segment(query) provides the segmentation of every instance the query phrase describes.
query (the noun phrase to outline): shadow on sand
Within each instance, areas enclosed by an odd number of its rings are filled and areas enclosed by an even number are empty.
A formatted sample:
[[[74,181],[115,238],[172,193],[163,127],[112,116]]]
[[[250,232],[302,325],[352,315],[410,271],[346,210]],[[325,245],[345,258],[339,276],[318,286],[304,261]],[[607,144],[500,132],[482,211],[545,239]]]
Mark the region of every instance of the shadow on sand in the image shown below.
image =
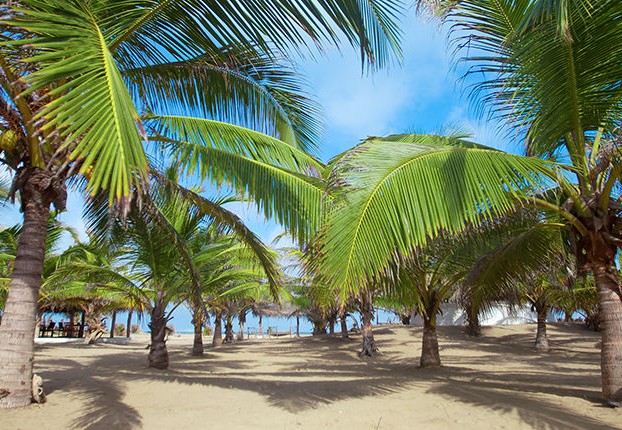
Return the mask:
[[[141,345],[103,347],[101,356],[83,363],[80,359],[40,359],[37,364],[45,370],[46,389],[52,397],[57,390],[83,398],[85,405],[79,417],[73,421],[73,429],[141,428],[142,418],[138,410],[124,403],[124,387],[138,380],[169,382],[249,391],[261,395],[275,407],[294,413],[341,400],[383,395],[416,389],[476,406],[504,412],[516,411],[525,423],[535,428],[570,429],[615,429],[573,410],[568,410],[550,399],[559,396],[588,400],[598,408],[598,354],[592,351],[571,351],[572,342],[557,344],[559,348],[546,355],[535,353],[530,347],[531,337],[511,334],[493,339],[485,337],[470,339],[457,330],[444,331],[440,339],[445,367],[433,370],[417,368],[420,328],[399,328],[413,331],[412,340],[406,341],[413,357],[391,356],[391,348],[404,347],[404,341],[398,344],[390,328],[382,328],[380,347],[388,353],[374,360],[362,360],[357,357],[359,342],[343,342],[337,337],[326,336],[300,339],[282,339],[272,342],[249,341],[215,349],[208,348],[202,357],[190,357],[190,347],[170,347],[170,370],[160,371],[146,368],[146,352]],[[530,372],[512,371],[511,364],[518,361],[530,366]],[[454,348],[472,350],[467,359],[451,353]],[[267,366],[258,359],[272,357],[278,365]],[[570,358],[575,365],[572,369],[563,366],[564,360]],[[243,356],[235,353],[242,348],[254,352]],[[79,372],[80,378],[71,377]],[[77,351],[83,346],[73,346]]]

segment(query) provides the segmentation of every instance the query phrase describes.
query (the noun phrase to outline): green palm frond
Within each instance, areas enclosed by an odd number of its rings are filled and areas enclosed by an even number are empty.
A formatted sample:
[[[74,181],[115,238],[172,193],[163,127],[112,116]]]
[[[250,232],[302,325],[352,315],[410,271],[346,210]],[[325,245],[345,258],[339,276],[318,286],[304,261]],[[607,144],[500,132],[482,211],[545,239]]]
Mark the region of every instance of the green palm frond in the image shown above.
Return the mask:
[[[202,215],[210,218],[217,228],[226,233],[230,232],[235,234],[236,238],[251,250],[253,254],[259,261],[265,273],[266,278],[276,294],[280,281],[280,274],[274,253],[269,250],[263,243],[242,221],[237,215],[229,211],[220,205],[200,195],[192,190],[185,188],[174,182],[169,180],[161,175],[154,174],[154,179],[165,186],[174,188],[175,191],[187,201],[196,206]]]
[[[21,226],[19,225],[9,227],[0,226],[0,252],[6,253],[12,255],[16,255],[19,237],[21,230]]]
[[[497,297],[503,297],[503,291],[513,290],[517,282],[533,273],[547,270],[565,247],[561,233],[564,227],[558,224],[544,223],[537,223],[531,227],[521,232],[516,232],[514,236],[508,239],[496,248],[483,255],[475,264],[469,273],[466,281],[473,291],[494,290]],[[476,293],[476,297],[482,295]]]
[[[400,136],[396,143],[391,137],[371,140],[357,147],[340,161],[335,170],[333,181],[342,181],[344,204],[338,205],[328,216],[327,226],[322,237],[323,244],[318,271],[327,274],[331,282],[345,287],[344,296],[355,292],[357,285],[364,283],[381,272],[395,252],[406,256],[413,247],[424,245],[428,237],[437,235],[441,232],[456,233],[464,229],[467,223],[477,224],[513,210],[532,190],[545,188],[552,173],[551,164],[535,158],[522,157],[479,147],[451,146],[451,140],[438,138],[439,144],[433,144],[435,138],[428,136],[420,137],[425,143],[405,143],[405,141],[416,142],[418,138]]]
[[[113,268],[76,260],[68,262],[58,267],[54,273],[45,279],[42,285],[39,302],[61,302],[70,298],[80,298],[87,300],[96,298],[111,301],[129,301],[136,304],[147,302],[147,293],[144,289],[137,286],[134,280]]]
[[[104,19],[118,7],[120,13],[115,14],[119,21],[109,23],[109,33],[116,35],[110,48],[125,59],[128,65],[159,63],[167,54],[177,57],[191,58],[203,52],[214,52],[224,46],[255,46],[267,52],[282,51],[303,46],[321,47],[325,43],[335,44],[342,37],[355,46],[359,46],[362,58],[372,64],[380,67],[400,52],[398,45],[400,33],[396,23],[404,8],[403,2],[396,0],[324,0],[320,2],[309,0],[285,0],[277,3],[266,0],[240,0],[233,2],[225,2],[214,0],[138,0],[118,2],[109,0],[99,3],[103,7],[93,9]]]
[[[92,193],[105,189],[109,190],[109,202],[118,201],[128,196],[133,187],[142,187],[146,180],[147,164],[137,123],[138,115],[102,30],[85,5],[80,6],[69,2],[62,5],[52,5],[47,2],[34,2],[42,10],[22,9],[22,14],[10,23],[40,36],[33,39],[21,40],[13,43],[29,44],[37,54],[27,60],[39,65],[40,69],[28,75],[25,79],[30,85],[29,92],[48,87],[51,100],[36,116],[44,119],[43,132],[56,132],[66,142],[60,146],[71,153],[69,158],[81,160],[81,172],[89,176],[89,187]]]
[[[550,155],[564,146],[577,168],[584,168],[585,143],[590,144],[589,134],[602,127],[611,132],[619,123],[622,112],[622,90],[619,83],[622,72],[621,54],[622,34],[612,22],[617,22],[622,14],[620,2],[613,0],[590,2],[581,0],[557,2],[522,0],[460,1],[448,17],[462,36],[456,42],[468,49],[465,60],[472,65],[470,73],[485,77],[475,88],[475,95],[491,108],[495,114],[505,119],[528,138],[528,151],[535,155]]]
[[[245,126],[277,138],[307,151],[315,149],[320,128],[318,107],[304,92],[301,80],[288,65],[271,59],[246,47],[230,47],[191,60],[146,66],[124,71],[135,100],[141,100],[144,107],[161,115],[174,114],[189,114]]]
[[[191,170],[200,170],[201,176],[207,176],[206,170],[212,168],[217,172],[219,168],[218,163],[213,167],[207,162],[200,163],[201,147],[233,153],[294,171],[304,172],[317,175],[317,171],[323,168],[321,163],[305,152],[266,134],[235,125],[220,121],[184,116],[165,116],[151,115],[146,118],[148,127],[153,130],[154,134],[150,139],[168,145],[171,152],[176,151],[175,142],[185,142],[189,144],[183,155],[176,157]],[[222,177],[218,173],[215,178]]]
[[[190,173],[195,173],[214,182],[217,186],[225,182],[237,192],[252,199],[268,218],[274,218],[289,229],[298,239],[306,240],[318,229],[322,197],[324,187],[320,180],[313,177],[320,168],[321,164],[298,149],[265,135],[232,125],[214,121],[179,117],[158,117],[159,122],[157,130],[163,137],[159,138],[174,161]]]

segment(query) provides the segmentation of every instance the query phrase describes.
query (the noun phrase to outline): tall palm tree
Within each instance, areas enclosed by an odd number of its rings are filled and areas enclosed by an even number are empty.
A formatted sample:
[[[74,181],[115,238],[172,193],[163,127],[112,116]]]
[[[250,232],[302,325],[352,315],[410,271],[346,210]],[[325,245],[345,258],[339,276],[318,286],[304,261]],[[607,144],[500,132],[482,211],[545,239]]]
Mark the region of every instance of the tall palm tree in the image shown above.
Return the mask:
[[[530,156],[524,157],[489,149],[457,139],[416,135],[403,135],[369,139],[340,161],[335,177],[350,186],[349,204],[335,209],[331,226],[327,228],[323,270],[354,291],[358,282],[381,271],[395,251],[405,252],[411,245],[424,243],[427,235],[436,235],[441,228],[451,232],[462,231],[468,222],[476,224],[512,210],[518,205],[535,205],[543,210],[558,214],[564,220],[557,227],[569,230],[580,269],[592,272],[597,286],[602,323],[601,371],[603,400],[616,402],[622,399],[622,294],[615,258],[622,242],[620,192],[621,161],[618,129],[622,115],[621,56],[621,4],[617,1],[583,2],[559,2],[524,0],[464,1],[454,3],[448,15],[459,31],[455,33],[469,50],[465,56],[485,79],[477,88],[495,113],[508,120],[515,131],[525,139]],[[556,199],[545,198],[544,190],[556,194]]]
[[[342,39],[360,47],[363,61],[380,66],[395,54],[398,35],[395,20],[402,4],[387,0],[310,2],[305,0],[224,2],[211,0],[168,1],[144,0],[109,0],[85,1],[23,0],[4,4],[0,56],[0,123],[2,162],[14,171],[12,194],[19,193],[24,216],[24,229],[19,246],[0,337],[0,387],[10,393],[0,400],[0,407],[24,406],[30,402],[33,322],[43,261],[46,219],[52,204],[61,212],[65,207],[67,179],[78,177],[91,195],[105,189],[110,204],[126,211],[132,191],[148,189],[148,165],[145,142],[160,143],[165,154],[180,159],[187,170],[202,174],[252,196],[267,215],[273,215],[301,235],[308,231],[313,212],[298,202],[318,200],[321,191],[300,176],[317,164],[302,150],[311,146],[317,127],[314,111],[288,68],[274,65],[278,55],[289,48],[333,44]],[[222,120],[247,125],[281,139],[227,124]]]

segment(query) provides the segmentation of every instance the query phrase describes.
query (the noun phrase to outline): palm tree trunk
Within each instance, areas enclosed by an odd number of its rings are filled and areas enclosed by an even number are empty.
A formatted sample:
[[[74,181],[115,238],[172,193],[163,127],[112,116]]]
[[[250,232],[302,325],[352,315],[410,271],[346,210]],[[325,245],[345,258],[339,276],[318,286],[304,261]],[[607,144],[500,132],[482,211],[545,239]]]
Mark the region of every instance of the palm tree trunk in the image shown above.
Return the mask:
[[[403,313],[405,314],[400,314],[399,317],[402,325],[409,326],[411,321],[411,313]]]
[[[238,341],[243,341],[244,339],[244,333],[246,318],[246,311],[241,311],[238,316],[239,326],[239,331],[237,337]]]
[[[436,312],[432,312],[430,318],[424,316],[424,324],[421,356],[420,361],[420,367],[425,368],[436,367],[440,367],[441,365],[437,332],[436,325]]]
[[[347,314],[344,309],[344,311],[340,313],[340,325],[341,339],[344,340],[348,340],[349,338],[347,327]]]
[[[300,316],[298,315],[296,315],[296,337],[300,337]]]
[[[473,336],[481,336],[481,324],[479,318],[479,309],[473,305],[468,305],[466,310],[467,322],[467,326],[466,331],[468,335]]]
[[[131,327],[132,319],[133,309],[131,309],[128,311],[128,315],[126,327],[126,338],[130,338],[131,334]]]
[[[32,399],[32,369],[34,357],[34,337],[36,325],[37,303],[45,254],[45,247],[48,219],[52,197],[49,192],[36,185],[36,181],[28,180],[22,190],[22,206],[24,214],[24,221],[22,231],[20,235],[0,331],[0,390],[7,390],[9,394],[0,399],[0,408],[21,407],[30,404]]]
[[[203,320],[202,316],[200,312],[195,312],[193,317],[192,322],[194,326],[194,336],[192,354],[194,356],[198,356],[203,355],[204,351],[203,340],[202,338],[203,334]]]
[[[83,338],[84,337],[84,333],[86,322],[86,312],[84,309],[81,314],[81,318],[80,327],[78,332],[78,336],[79,338]]]
[[[545,352],[550,350],[547,334],[547,327],[546,322],[548,314],[548,308],[549,307],[537,304],[535,307],[537,314],[537,333],[534,345],[536,350]]]
[[[313,330],[312,335],[315,336],[319,335],[326,334],[326,324],[324,320],[314,320],[313,323]]]
[[[112,313],[111,321],[111,325],[109,337],[112,338],[114,338],[115,333],[116,319],[116,311],[115,309]]]
[[[84,339],[84,343],[90,345],[95,343],[105,332],[105,325],[101,316],[102,308],[100,303],[96,303],[97,299],[87,305],[86,316],[85,316],[88,329]]]
[[[232,318],[230,314],[227,314],[226,317],[225,330],[225,334],[224,343],[233,343],[234,338],[233,327]]]
[[[149,324],[151,335],[151,341],[148,359],[149,366],[158,369],[167,369],[169,364],[169,358],[166,343],[166,329],[165,306],[162,293],[158,292],[151,314],[151,320]]]
[[[362,349],[359,353],[359,356],[363,357],[364,356],[373,357],[379,354],[379,350],[376,346],[372,331],[373,309],[371,302],[371,295],[368,293],[364,293],[361,302],[361,312],[363,321],[362,334]]]
[[[622,294],[617,270],[612,256],[609,262],[592,263],[592,269],[596,282],[599,306],[600,322],[602,340],[601,359],[602,395],[604,400],[618,402],[622,401]]]
[[[41,311],[39,311],[37,315],[37,318],[35,324],[35,338],[37,338],[41,336],[40,329],[41,326],[43,321],[43,312]]]
[[[263,327],[262,325],[263,321],[263,317],[260,313],[259,315],[258,328],[258,334],[259,336],[263,336]]]
[[[222,311],[217,311],[214,315],[214,330],[212,344],[213,348],[222,345],[223,341],[222,336]]]

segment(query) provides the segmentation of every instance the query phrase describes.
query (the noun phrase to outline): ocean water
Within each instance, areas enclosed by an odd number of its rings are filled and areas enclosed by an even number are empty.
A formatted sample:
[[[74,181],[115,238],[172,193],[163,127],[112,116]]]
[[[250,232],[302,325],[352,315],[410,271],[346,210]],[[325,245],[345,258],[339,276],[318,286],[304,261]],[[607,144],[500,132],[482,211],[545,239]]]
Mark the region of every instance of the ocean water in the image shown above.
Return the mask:
[[[176,333],[193,333],[192,318],[190,311],[187,308],[179,306],[173,313],[172,318],[168,324],[173,326]],[[263,316],[262,324],[264,335],[270,327],[273,331],[282,332],[290,331],[296,333],[296,318],[274,317],[269,317]],[[141,314],[134,312],[132,319],[132,325],[138,324],[143,332],[149,332],[149,313]],[[385,323],[398,322],[393,313],[382,310],[378,310],[375,323]],[[249,312],[246,319],[245,331],[251,330],[251,333],[257,333],[259,325],[259,318],[253,315]],[[300,334],[311,334],[313,329],[312,325],[305,317],[300,317]],[[56,322],[68,320],[67,316],[60,314],[53,314],[45,313],[44,318],[51,318]],[[354,314],[347,318],[348,330],[354,326],[354,319],[356,319],[358,326],[362,325],[358,314]],[[118,312],[116,318],[116,324],[121,324],[125,325],[127,322],[127,312]],[[237,333],[239,326],[237,318],[233,321],[233,330]],[[110,329],[111,319],[109,315],[106,319],[107,328]],[[334,330],[339,331],[339,323],[337,323]],[[210,326],[214,320],[210,319]]]

